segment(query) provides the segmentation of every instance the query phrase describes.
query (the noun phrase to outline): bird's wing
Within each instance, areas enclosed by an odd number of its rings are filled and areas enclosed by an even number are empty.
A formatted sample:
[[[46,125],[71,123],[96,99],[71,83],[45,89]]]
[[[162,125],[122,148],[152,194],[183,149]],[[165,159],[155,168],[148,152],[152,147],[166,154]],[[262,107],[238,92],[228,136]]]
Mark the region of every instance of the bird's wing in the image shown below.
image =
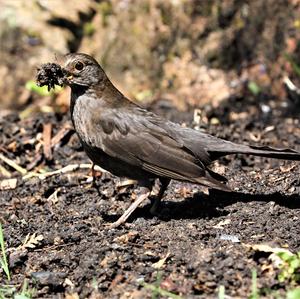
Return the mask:
[[[91,142],[93,147],[100,148],[107,154],[112,157],[119,159],[131,165],[138,166],[149,172],[159,176],[167,177],[179,180],[190,180],[194,178],[202,177],[206,175],[205,167],[200,160],[196,158],[192,151],[185,147],[182,141],[176,137],[176,132],[170,131],[169,133],[164,127],[167,122],[152,113],[138,107],[130,108],[126,107],[126,109],[118,108],[101,111],[100,116],[95,114],[93,121],[97,133]]]

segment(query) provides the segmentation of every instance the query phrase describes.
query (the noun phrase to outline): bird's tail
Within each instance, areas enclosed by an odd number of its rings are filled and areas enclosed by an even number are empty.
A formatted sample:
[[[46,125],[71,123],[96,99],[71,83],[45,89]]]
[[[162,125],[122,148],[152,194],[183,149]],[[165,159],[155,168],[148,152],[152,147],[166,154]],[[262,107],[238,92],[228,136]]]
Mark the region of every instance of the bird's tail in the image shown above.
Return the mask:
[[[274,148],[266,146],[247,146],[247,150],[243,153],[250,154],[265,157],[269,157],[273,158],[289,160],[300,160],[300,152],[297,151],[292,149],[282,149]]]
[[[230,192],[231,190],[228,186],[223,183],[220,182],[225,180],[221,179],[220,180],[221,177],[223,178],[225,177],[223,177],[215,173],[214,174],[212,177],[212,173],[213,173],[210,169],[209,172],[207,172],[205,176],[197,177],[199,178],[191,178],[189,181],[196,183],[209,188],[211,189],[215,189],[220,190],[227,192]],[[220,178],[217,178],[214,177],[215,175],[220,176],[220,177]]]
[[[266,146],[252,146],[236,144],[230,142],[229,141],[228,146],[222,146],[222,148],[218,149],[213,149],[211,152],[212,156],[215,156],[215,158],[230,154],[247,154],[264,157],[275,158],[280,159],[300,161],[300,152],[295,150],[290,149],[286,149],[274,148]]]

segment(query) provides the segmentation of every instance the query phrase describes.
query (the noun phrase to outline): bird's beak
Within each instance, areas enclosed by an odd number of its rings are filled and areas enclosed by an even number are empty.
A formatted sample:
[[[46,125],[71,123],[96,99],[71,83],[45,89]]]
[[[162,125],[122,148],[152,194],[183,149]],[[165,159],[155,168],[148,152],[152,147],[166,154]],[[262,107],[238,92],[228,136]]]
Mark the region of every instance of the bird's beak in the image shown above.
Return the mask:
[[[73,77],[73,75],[69,73],[70,74],[66,73],[68,74],[65,74],[63,81],[64,81],[64,84],[69,85],[71,84]]]
[[[63,67],[62,68],[62,72],[63,70],[64,77],[63,79],[65,84],[68,84],[71,80],[72,82],[73,77],[74,77],[72,73],[67,69]]]

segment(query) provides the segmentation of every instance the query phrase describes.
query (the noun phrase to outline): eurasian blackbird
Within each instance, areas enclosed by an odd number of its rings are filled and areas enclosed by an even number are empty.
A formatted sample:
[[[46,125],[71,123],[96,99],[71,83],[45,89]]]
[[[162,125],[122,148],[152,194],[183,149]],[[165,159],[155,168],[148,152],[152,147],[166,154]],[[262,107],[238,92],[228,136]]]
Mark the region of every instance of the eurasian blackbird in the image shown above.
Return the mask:
[[[171,179],[199,184],[207,187],[231,191],[223,182],[225,178],[211,170],[207,167],[212,161],[226,155],[239,153],[274,158],[296,160],[300,160],[300,152],[289,149],[277,149],[264,146],[260,147],[236,144],[190,128],[185,128],[180,125],[164,119],[159,116],[140,107],[125,97],[111,82],[97,61],[89,55],[77,53],[79,54],[67,54],[64,58],[62,69],[64,75],[63,82],[71,87],[71,116],[74,127],[87,154],[94,164],[98,165],[117,176],[135,179],[146,189],[113,226],[116,226],[124,222],[140,203],[148,197],[155,179],[159,179],[161,183],[161,188],[157,199],[160,200]]]

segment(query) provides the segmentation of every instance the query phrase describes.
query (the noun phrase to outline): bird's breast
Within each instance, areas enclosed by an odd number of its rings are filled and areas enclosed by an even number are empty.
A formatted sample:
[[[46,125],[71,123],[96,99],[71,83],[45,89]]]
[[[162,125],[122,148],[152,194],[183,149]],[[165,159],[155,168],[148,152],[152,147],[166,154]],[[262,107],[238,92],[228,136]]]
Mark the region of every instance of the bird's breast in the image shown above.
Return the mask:
[[[74,104],[71,110],[71,116],[74,128],[77,133],[82,141],[87,144],[93,146],[98,135],[96,126],[92,116],[98,108],[95,100],[87,96],[84,95],[77,98],[74,102]],[[100,112],[99,115],[100,118]]]

